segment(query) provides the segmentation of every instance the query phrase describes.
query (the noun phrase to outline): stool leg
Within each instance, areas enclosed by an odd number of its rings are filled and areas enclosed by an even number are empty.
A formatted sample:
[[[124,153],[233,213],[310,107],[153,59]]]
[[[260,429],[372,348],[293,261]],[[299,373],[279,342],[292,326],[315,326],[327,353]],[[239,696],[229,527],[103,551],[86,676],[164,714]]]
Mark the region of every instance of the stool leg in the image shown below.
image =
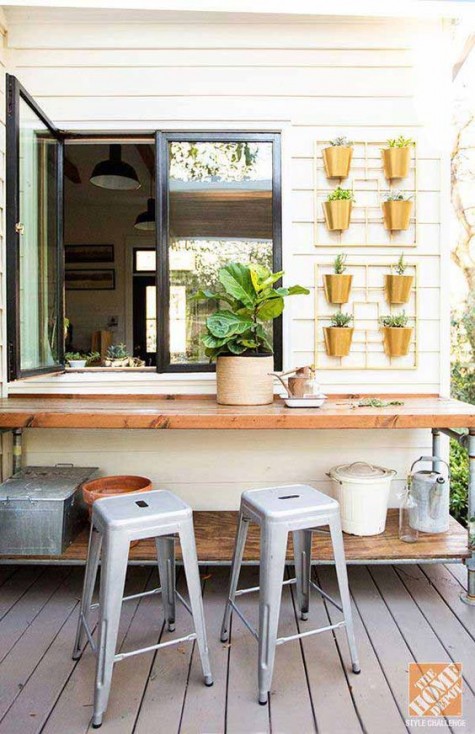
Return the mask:
[[[175,606],[176,602],[175,595],[176,574],[175,567],[175,538],[167,536],[160,536],[156,538],[157,556],[162,594],[161,592],[165,620],[169,631],[174,631],[175,627]]]
[[[303,530],[293,532],[294,557],[296,581],[297,602],[302,620],[308,620],[310,588],[311,562],[312,540],[312,535],[311,531]]]
[[[352,669],[354,673],[360,673],[361,669],[359,663],[353,625],[352,611],[349,591],[347,571],[342,532],[340,519],[339,515],[335,515],[329,522],[339,590],[343,611],[345,623],[347,639],[352,663]]]
[[[194,531],[192,519],[188,522],[183,524],[179,534],[184,568],[187,582],[188,593],[201,661],[205,685],[209,686],[213,685],[213,678],[211,672],[202,598],[198,562],[196,550]]]
[[[288,532],[282,528],[273,528],[264,526],[261,531],[261,535],[259,611],[259,625],[258,700],[261,705],[265,705],[268,701],[268,694],[271,688],[282,591],[282,585],[285,566]]]
[[[95,582],[96,580],[102,542],[102,536],[95,527],[91,524],[87,559],[83,587],[77,630],[75,642],[72,656],[74,660],[79,660],[81,656],[86,636],[83,620],[90,626],[90,610]]]
[[[234,549],[231,571],[230,586],[223,619],[220,636],[221,642],[226,642],[229,637],[230,618],[232,609],[230,601],[234,602],[241,568],[243,555],[249,526],[249,520],[240,513]]]
[[[129,548],[129,541],[122,537],[120,532],[116,531],[105,535],[103,542],[104,545],[102,559],[100,593],[100,612],[94,704],[92,724],[95,729],[101,726],[103,716],[106,710],[109,698],[116,646],[127,567]]]

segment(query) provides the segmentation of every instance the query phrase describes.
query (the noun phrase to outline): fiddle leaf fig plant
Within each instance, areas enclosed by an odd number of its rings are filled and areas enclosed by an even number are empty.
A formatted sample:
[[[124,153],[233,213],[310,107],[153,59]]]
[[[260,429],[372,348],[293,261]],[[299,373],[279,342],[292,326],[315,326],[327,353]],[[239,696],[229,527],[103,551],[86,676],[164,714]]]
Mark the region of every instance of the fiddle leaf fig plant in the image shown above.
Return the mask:
[[[206,331],[202,338],[206,354],[211,361],[222,355],[235,355],[272,353],[272,347],[265,328],[265,324],[280,316],[284,308],[284,299],[288,296],[310,293],[308,289],[298,285],[287,287],[274,287],[283,275],[283,271],[273,273],[262,265],[232,262],[219,270],[219,280],[222,286],[218,291],[200,290],[192,298],[196,301],[214,301],[218,307],[216,311],[208,316],[206,323]],[[226,308],[221,308],[221,303],[227,304]]]

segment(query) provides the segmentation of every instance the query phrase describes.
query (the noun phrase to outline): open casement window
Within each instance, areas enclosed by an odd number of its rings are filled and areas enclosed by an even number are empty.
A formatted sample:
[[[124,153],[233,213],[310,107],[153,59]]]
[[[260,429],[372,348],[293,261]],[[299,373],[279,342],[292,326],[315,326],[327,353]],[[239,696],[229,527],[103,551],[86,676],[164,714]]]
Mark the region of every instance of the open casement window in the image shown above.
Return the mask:
[[[198,133],[157,133],[156,145],[158,169],[157,176],[157,219],[157,280],[158,344],[157,363],[159,372],[202,371],[211,370],[201,339],[207,316],[213,308],[209,303],[193,301],[190,297],[199,289],[215,290],[219,285],[218,277],[219,269],[230,261],[257,262],[277,272],[281,269],[281,176],[280,135],[275,133]],[[273,341],[276,369],[282,369],[282,326],[280,318],[269,324],[269,339]]]
[[[13,76],[7,75],[7,274],[8,334],[8,360],[10,380],[30,375],[61,370],[64,362],[63,252],[62,232],[63,228],[63,137]]]

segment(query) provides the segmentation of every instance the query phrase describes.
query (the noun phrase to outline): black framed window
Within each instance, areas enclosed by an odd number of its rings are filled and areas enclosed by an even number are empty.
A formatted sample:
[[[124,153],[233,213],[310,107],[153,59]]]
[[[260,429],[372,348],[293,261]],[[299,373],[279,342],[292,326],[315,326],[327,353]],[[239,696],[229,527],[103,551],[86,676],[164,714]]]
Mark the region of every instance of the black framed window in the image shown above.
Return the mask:
[[[7,298],[9,379],[62,369],[64,356],[64,287],[62,231],[63,225],[63,137],[14,76],[7,75],[7,276]]]
[[[281,233],[281,164],[280,133],[213,133],[159,132],[156,139],[157,165],[157,260],[157,318],[158,338],[157,369],[161,372],[208,371],[213,369],[206,357],[200,339],[210,306],[190,300],[190,296],[200,288],[213,289],[217,283],[219,269],[230,260],[259,262],[274,270],[280,270],[282,258]],[[280,318],[274,322],[272,335],[276,369],[280,369],[282,362],[282,324]]]

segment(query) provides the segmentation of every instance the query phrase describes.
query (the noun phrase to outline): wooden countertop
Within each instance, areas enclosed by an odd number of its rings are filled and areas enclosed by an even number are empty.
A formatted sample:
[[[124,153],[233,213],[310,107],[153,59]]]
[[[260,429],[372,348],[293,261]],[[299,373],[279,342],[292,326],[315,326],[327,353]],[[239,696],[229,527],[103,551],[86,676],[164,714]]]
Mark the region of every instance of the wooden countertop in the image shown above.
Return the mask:
[[[49,428],[176,429],[352,429],[475,428],[475,406],[452,399],[429,395],[377,395],[384,400],[396,399],[403,401],[403,405],[382,408],[358,407],[358,402],[369,395],[346,395],[330,396],[322,409],[288,409],[281,399],[275,399],[273,404],[256,407],[237,407],[217,405],[214,396],[124,396],[120,395],[100,396],[29,396],[0,399],[0,428]]]

